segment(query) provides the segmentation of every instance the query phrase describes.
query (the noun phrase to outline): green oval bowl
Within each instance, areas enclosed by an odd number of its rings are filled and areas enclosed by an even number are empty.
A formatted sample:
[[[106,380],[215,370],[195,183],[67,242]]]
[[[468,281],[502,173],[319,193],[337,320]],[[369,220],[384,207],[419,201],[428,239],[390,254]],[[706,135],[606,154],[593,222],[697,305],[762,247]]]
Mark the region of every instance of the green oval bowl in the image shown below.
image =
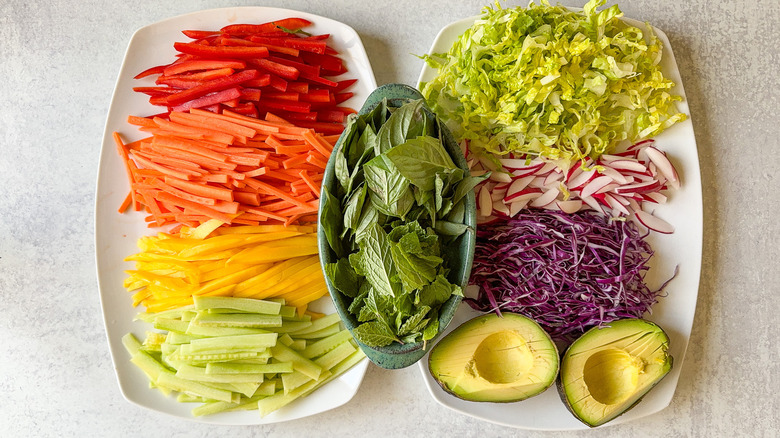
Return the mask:
[[[439,331],[435,338],[428,341],[424,350],[424,343],[402,344],[395,342],[385,347],[374,348],[358,342],[359,346],[370,360],[380,367],[388,369],[398,369],[410,366],[420,360],[433,345],[435,339],[446,329],[463,297],[453,295],[441,307],[439,317]],[[473,191],[466,196],[465,215],[465,224],[469,226],[468,230],[442,251],[450,269],[448,280],[465,288],[469,277],[473,261],[476,235],[476,203]],[[369,95],[359,114],[363,115],[369,112],[385,98],[389,107],[399,107],[410,101],[424,98],[418,90],[405,84],[388,84],[379,87]],[[335,289],[326,276],[326,283],[333,302],[345,326],[351,331],[360,324],[348,310],[350,300]],[[468,174],[468,166],[460,148],[449,130],[441,123],[441,129],[445,147],[456,164]],[[335,255],[331,250],[321,226],[318,226],[318,244],[321,264],[323,271],[325,265],[336,261]],[[325,170],[322,184],[330,189],[331,193],[335,192],[335,184],[338,184],[334,171],[335,161],[332,154]],[[343,135],[335,145],[334,152],[341,148],[344,140]],[[323,214],[321,208],[318,217]],[[430,111],[426,105],[426,111]]]

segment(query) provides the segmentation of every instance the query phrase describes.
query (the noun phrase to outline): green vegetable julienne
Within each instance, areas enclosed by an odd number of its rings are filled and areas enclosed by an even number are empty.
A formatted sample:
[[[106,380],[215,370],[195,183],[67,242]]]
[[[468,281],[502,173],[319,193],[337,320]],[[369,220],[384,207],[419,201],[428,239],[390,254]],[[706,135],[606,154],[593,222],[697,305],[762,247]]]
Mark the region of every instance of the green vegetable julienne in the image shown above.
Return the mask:
[[[472,152],[540,156],[566,163],[611,152],[622,140],[636,141],[654,136],[675,123],[686,119],[686,115],[677,111],[674,102],[682,99],[669,93],[674,84],[662,74],[659,64],[662,54],[662,45],[648,24],[646,31],[625,24],[618,19],[623,15],[616,4],[602,11],[596,11],[606,0],[590,0],[581,12],[573,12],[562,6],[551,6],[546,0],[537,6],[533,2],[526,8],[485,8],[482,17],[456,41],[448,53],[434,54],[423,58],[439,72],[433,80],[423,85],[422,92],[431,108],[444,120],[458,139],[468,139]]]

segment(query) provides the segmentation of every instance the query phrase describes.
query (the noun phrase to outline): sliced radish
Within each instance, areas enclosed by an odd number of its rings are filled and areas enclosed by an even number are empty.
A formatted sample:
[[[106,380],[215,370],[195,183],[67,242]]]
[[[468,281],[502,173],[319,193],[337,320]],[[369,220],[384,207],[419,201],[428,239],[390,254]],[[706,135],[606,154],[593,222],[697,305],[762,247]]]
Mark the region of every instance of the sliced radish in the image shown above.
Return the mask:
[[[526,189],[526,190],[516,193],[510,196],[506,196],[504,199],[504,203],[511,203],[520,201],[524,201],[533,200],[543,195],[541,191],[534,189]]]
[[[536,173],[540,175],[545,175],[550,172],[558,168],[557,164],[554,162],[546,162],[542,168]]]
[[[646,166],[639,162],[628,158],[613,161],[607,164],[610,167],[617,170],[627,170],[637,172],[644,172],[647,170]]]
[[[661,193],[657,192],[650,192],[642,195],[646,198],[649,198],[650,201],[653,202],[660,204],[665,204],[667,201],[667,197]]]
[[[582,186],[589,181],[596,175],[596,169],[592,169],[588,171],[583,171],[578,175],[572,179],[570,179],[567,185],[570,190],[578,188]]]
[[[498,182],[509,183],[512,181],[512,175],[502,171],[493,171],[490,176],[489,178],[494,181]]]
[[[563,178],[563,173],[559,171],[555,171],[548,173],[543,183],[543,186],[547,187],[553,184],[557,185]]]
[[[503,200],[506,194],[506,189],[498,189],[498,187],[496,187],[490,192],[491,198],[491,200],[494,202]]]
[[[675,168],[664,153],[652,146],[648,146],[645,150],[648,157],[653,164],[657,167],[659,172],[669,181],[670,185],[676,189],[680,188],[679,178]]]
[[[500,200],[492,202],[493,210],[500,213],[501,213],[508,216],[510,215],[510,209]]]
[[[580,194],[580,197],[585,198],[589,197],[596,193],[601,189],[614,181],[610,176],[601,176],[596,178],[595,178],[586,184],[583,188]]]
[[[621,184],[629,184],[628,178],[617,170],[607,166],[603,166],[603,171],[602,169],[601,175],[608,176],[613,179],[616,183]]]
[[[589,196],[581,199],[582,202],[588,205],[592,209],[597,211],[604,212],[604,211],[603,207],[599,204],[597,200],[591,196]]]
[[[528,177],[519,178],[515,179],[510,185],[507,190],[507,195],[512,195],[525,189],[534,178],[534,176],[526,176]]]
[[[580,210],[582,207],[583,202],[580,200],[569,200],[565,201],[556,201],[557,204],[560,210],[568,214],[574,213]]]
[[[509,216],[512,217],[516,216],[524,207],[528,204],[529,200],[523,200],[525,201],[520,201],[512,202],[509,206]]]
[[[649,213],[639,210],[634,213],[637,219],[646,227],[651,230],[656,231],[660,233],[666,234],[670,234],[674,232],[674,227],[667,222]]]
[[[558,189],[553,188],[546,191],[542,195],[535,199],[531,202],[530,206],[539,208],[544,207],[549,204],[554,202],[559,194],[560,193]]]
[[[621,214],[628,216],[630,213],[627,208],[610,193],[605,193],[604,197],[606,201],[609,205],[613,212]]]
[[[493,209],[491,195],[487,185],[483,185],[480,191],[479,196],[479,210],[480,216],[486,217],[491,215]]]
[[[514,159],[510,158],[500,158],[499,163],[505,168],[513,170],[520,170],[530,168],[539,167],[543,166],[544,163],[539,160]]]

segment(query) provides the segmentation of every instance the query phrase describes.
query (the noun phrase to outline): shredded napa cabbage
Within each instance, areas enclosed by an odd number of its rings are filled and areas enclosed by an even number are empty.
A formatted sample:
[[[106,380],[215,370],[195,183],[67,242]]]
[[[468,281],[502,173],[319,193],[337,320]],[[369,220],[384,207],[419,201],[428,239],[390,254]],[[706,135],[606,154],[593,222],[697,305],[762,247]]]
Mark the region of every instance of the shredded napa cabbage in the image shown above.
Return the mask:
[[[649,26],[644,31],[619,21],[622,14],[617,5],[598,11],[606,0],[590,0],[581,12],[571,11],[562,6],[551,6],[547,0],[541,0],[540,6],[531,2],[527,8],[486,7],[481,17],[454,43],[449,52],[423,56],[427,63],[439,72],[434,79],[421,85],[422,92],[429,104],[460,140],[468,139],[472,153],[488,152],[497,155],[536,156],[567,163],[611,152],[623,141],[634,142],[655,136],[673,124],[685,120],[686,115],[678,111],[674,102],[682,99],[669,93],[674,83],[663,75],[659,65],[662,54],[662,45]]]

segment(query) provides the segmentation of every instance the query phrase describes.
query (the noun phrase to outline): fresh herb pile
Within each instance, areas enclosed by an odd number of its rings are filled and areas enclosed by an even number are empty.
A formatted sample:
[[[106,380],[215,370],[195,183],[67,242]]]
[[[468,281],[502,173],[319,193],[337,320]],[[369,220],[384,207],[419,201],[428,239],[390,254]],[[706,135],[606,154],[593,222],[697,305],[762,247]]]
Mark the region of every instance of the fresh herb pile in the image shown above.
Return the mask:
[[[531,4],[526,8],[486,8],[483,14],[453,45],[448,52],[424,57],[439,72],[435,78],[423,86],[422,91],[432,109],[441,117],[459,140],[469,139],[471,152],[503,155],[512,154],[516,157],[539,156],[568,163],[609,153],[623,140],[636,141],[654,136],[687,117],[675,109],[674,102],[681,98],[670,94],[674,83],[663,75],[659,63],[662,53],[662,45],[649,26],[646,31],[620,22],[622,13],[616,5],[600,11],[595,10],[606,0],[590,0],[579,13],[543,0],[540,5]]]
[[[424,108],[423,100],[413,100],[395,109],[383,101],[367,114],[350,117],[341,148],[334,149],[335,173],[338,180],[333,194],[323,185],[321,196],[321,226],[338,261],[325,265],[326,275],[336,289],[351,300],[349,310],[360,324],[352,332],[357,340],[371,347],[385,346],[394,342],[411,343],[430,340],[439,332],[439,307],[454,295],[462,296],[461,287],[448,281],[448,264],[445,256],[448,245],[469,228],[465,223],[465,197],[483,177],[469,177],[455,164],[445,148],[438,119]]]

